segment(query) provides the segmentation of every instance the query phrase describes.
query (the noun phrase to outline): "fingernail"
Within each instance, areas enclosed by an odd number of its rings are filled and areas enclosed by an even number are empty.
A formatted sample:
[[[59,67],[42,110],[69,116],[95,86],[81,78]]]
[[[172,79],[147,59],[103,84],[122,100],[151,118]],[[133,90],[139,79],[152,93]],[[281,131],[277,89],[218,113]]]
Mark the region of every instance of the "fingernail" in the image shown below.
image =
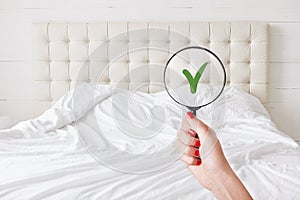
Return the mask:
[[[192,137],[195,137],[197,133],[192,129],[189,129],[188,132]]]
[[[197,159],[196,165],[200,165],[202,161],[200,160],[202,159],[198,160]]]
[[[196,155],[194,156],[199,156],[199,150],[196,150],[194,154]]]
[[[187,114],[190,119],[194,119],[195,117],[192,112],[187,112]]]
[[[195,142],[195,146],[199,147],[200,145],[200,141],[198,140]]]

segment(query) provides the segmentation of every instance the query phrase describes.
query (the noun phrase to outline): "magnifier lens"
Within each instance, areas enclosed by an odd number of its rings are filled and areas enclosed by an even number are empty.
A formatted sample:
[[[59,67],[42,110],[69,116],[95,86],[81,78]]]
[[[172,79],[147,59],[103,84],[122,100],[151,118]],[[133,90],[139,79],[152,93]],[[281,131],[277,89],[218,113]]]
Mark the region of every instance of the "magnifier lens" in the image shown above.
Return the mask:
[[[176,52],[167,62],[164,73],[164,80],[166,89],[171,98],[178,103],[189,108],[194,108],[194,110],[198,109],[211,103],[219,97],[224,88],[226,80],[226,76],[224,67],[220,59],[212,52],[207,49],[200,47],[187,47]]]

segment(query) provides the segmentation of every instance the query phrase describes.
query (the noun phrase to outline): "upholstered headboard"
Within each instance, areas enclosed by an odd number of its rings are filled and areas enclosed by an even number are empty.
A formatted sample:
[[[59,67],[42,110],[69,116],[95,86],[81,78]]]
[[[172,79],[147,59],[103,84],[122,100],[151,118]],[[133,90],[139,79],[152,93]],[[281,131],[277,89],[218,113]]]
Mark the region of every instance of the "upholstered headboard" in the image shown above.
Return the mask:
[[[221,59],[226,67],[227,75],[227,85],[238,87],[259,98],[264,104],[267,100],[267,55],[268,25],[260,23],[196,22],[107,22],[75,23],[49,22],[45,23],[34,23],[33,28],[33,52],[35,95],[35,100],[43,104],[44,109],[48,107],[69,90],[78,82],[96,82],[117,85],[130,90],[140,90],[151,93],[163,90],[162,70],[172,53],[183,47],[197,45],[205,47],[215,52]],[[131,74],[138,66],[144,66],[142,70]]]

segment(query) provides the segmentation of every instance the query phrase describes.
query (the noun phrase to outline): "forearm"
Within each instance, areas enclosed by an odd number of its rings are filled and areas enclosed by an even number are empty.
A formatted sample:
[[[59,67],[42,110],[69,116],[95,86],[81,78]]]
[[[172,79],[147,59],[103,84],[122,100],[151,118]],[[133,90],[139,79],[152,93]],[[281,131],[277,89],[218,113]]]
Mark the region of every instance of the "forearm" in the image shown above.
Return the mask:
[[[225,171],[224,171],[222,176],[218,182],[212,190],[212,191],[217,199],[220,200],[252,200],[252,198],[247,190],[231,168]]]

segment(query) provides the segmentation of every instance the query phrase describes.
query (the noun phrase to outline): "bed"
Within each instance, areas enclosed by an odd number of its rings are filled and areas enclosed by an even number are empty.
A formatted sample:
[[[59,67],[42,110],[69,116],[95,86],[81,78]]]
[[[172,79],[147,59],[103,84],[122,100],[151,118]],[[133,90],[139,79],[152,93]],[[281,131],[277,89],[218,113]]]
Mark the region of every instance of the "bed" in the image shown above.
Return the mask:
[[[300,148],[291,138],[277,129],[264,107],[268,101],[267,70],[268,25],[261,23],[195,22],[85,22],[76,23],[45,22],[33,24],[33,53],[35,96],[35,112],[41,114],[35,118],[21,122],[9,129],[0,131],[0,166],[1,170],[0,189],[0,199],[214,199],[211,193],[200,186],[179,160],[172,144],[176,138],[176,131],[186,110],[175,104],[164,90],[162,72],[167,60],[172,53],[183,47],[197,45],[209,48],[217,54],[225,65],[228,77],[224,93],[220,99],[197,113],[198,117],[215,129],[230,164],[247,188],[254,199],[297,199],[300,195]]]

